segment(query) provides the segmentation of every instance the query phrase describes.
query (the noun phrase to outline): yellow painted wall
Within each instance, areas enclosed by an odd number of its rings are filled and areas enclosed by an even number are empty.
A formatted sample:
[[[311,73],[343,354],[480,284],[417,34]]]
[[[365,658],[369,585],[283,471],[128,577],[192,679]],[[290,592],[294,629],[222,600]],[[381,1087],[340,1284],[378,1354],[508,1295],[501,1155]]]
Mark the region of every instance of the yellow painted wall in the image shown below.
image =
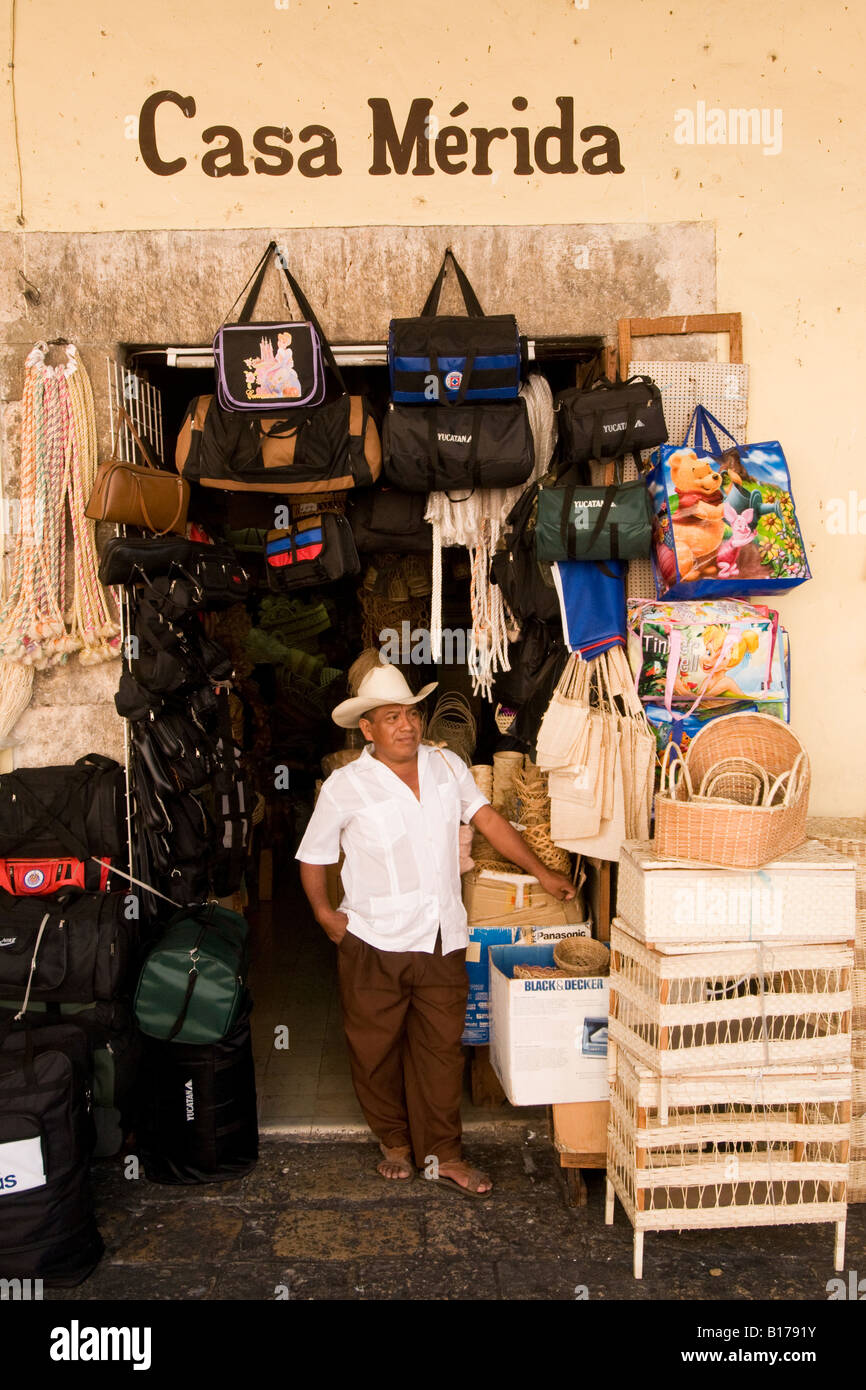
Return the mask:
[[[866,496],[859,434],[863,392],[860,353],[864,304],[863,7],[834,0],[687,0],[532,0],[432,6],[423,0],[259,0],[182,7],[160,0],[135,10],[98,0],[19,0],[15,8],[15,77],[25,228],[60,230],[455,223],[494,224],[710,220],[716,227],[718,308],[745,314],[745,356],[752,366],[751,439],[781,438],[788,454],[815,579],[779,602],[793,639],[795,726],[806,736],[816,767],[813,808],[817,813],[862,814],[866,808],[861,727],[864,713],[864,535],[828,533],[827,502],[845,498],[866,533]],[[556,96],[572,96],[577,126],[609,125],[620,137],[622,174],[513,174],[514,139],[491,146],[492,175],[371,176],[371,97],[387,97],[401,126],[412,98],[428,96],[441,126],[458,102],[469,103],[462,127],[527,124],[533,132],[557,118]],[[284,176],[205,177],[202,130],[217,123],[237,127],[250,154],[253,132],[261,125],[288,126],[296,154],[300,129],[313,122],[335,133],[340,176],[305,179],[296,168]],[[781,150],[767,154],[760,145],[676,143],[677,110],[712,107],[781,112]],[[186,157],[182,173],[158,178],[141,161],[133,121],[147,96],[165,88],[196,99],[194,119],[166,106],[157,117],[163,157]],[[19,193],[12,136],[10,73],[6,67],[0,227],[15,230]],[[2,33],[10,33],[10,0],[2,0]],[[526,267],[548,294],[542,266]],[[510,104],[519,95],[529,102],[522,116]]]

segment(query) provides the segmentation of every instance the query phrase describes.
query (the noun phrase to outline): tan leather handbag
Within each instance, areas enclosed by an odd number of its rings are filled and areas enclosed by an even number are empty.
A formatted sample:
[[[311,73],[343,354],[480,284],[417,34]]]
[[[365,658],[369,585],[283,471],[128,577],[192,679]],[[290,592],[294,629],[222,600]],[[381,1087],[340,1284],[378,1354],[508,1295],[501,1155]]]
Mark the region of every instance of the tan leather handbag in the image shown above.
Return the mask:
[[[113,457],[98,467],[92,491],[84,513],[91,520],[122,523],[147,529],[158,535],[174,532],[185,535],[191,484],[177,475],[159,467],[155,462],[125,409],[121,405],[120,414],[126,421],[145,461],[143,466]],[[116,454],[117,440],[111,453]]]

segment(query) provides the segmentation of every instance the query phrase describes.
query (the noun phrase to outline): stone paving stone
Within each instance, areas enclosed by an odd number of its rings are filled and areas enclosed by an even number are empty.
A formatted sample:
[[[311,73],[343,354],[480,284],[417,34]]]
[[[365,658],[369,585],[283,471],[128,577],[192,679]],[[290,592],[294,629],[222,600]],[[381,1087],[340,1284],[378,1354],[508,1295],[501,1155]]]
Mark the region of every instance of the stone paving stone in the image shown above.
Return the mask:
[[[358,1300],[360,1296],[356,1289],[360,1280],[356,1264],[333,1261],[296,1261],[289,1264],[270,1261],[258,1260],[248,1264],[229,1262],[223,1265],[216,1279],[212,1295],[214,1299],[276,1302],[321,1300],[336,1301]]]
[[[407,1262],[384,1259],[363,1260],[360,1265],[359,1281],[363,1291],[360,1296],[363,1300],[497,1300],[499,1296],[495,1272],[492,1266],[479,1264],[470,1260],[415,1259]]]
[[[318,1207],[283,1211],[276,1218],[272,1246],[274,1256],[283,1259],[349,1260],[380,1254],[384,1249],[394,1255],[408,1255],[420,1250],[422,1245],[421,1222],[415,1210],[404,1208],[378,1207],[337,1210]]]
[[[217,1275],[216,1270],[211,1268],[193,1269],[171,1265],[116,1266],[104,1259],[86,1282],[73,1289],[43,1291],[45,1300],[80,1301],[110,1300],[147,1301],[203,1301],[212,1298]]]
[[[181,1264],[192,1261],[208,1262],[222,1260],[237,1243],[245,1217],[239,1209],[214,1203],[209,1207],[189,1203],[184,1206],[163,1204],[150,1207],[127,1229],[110,1259],[111,1263],[128,1265],[164,1263]]]
[[[553,1150],[542,1141],[470,1142],[467,1156],[494,1177],[494,1196],[485,1203],[461,1198],[421,1180],[388,1184],[375,1174],[378,1149],[374,1142],[308,1143],[272,1140],[263,1144],[258,1166],[243,1179],[199,1186],[165,1185],[125,1178],[121,1159],[98,1161],[92,1170],[98,1220],[108,1251],[94,1275],[76,1290],[45,1292],[62,1299],[272,1299],[281,1274],[293,1269],[290,1297],[305,1300],[451,1299],[574,1300],[575,1285],[585,1284],[592,1299],[707,1301],[721,1299],[826,1300],[826,1281],[832,1277],[833,1233],[831,1225],[646,1233],[643,1281],[632,1279],[633,1230],[618,1203],[613,1227],[604,1226],[604,1174],[587,1174],[589,1205],[582,1209],[566,1206],[562,1174]],[[866,1205],[849,1208],[846,1268],[866,1272]]]

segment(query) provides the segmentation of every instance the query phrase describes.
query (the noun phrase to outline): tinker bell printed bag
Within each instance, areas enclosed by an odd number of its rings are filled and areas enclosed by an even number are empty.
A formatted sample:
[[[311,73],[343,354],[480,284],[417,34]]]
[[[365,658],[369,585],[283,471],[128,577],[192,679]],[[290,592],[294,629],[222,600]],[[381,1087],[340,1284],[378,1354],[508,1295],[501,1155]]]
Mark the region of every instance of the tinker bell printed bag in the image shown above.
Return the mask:
[[[784,592],[812,577],[797,519],[788,468],[781,445],[776,441],[742,446],[703,406],[695,407],[682,446],[663,445],[652,454],[647,482],[653,504],[653,565],[658,597],[692,599],[752,595],[756,597]],[[719,434],[726,436],[731,446],[719,441]]]

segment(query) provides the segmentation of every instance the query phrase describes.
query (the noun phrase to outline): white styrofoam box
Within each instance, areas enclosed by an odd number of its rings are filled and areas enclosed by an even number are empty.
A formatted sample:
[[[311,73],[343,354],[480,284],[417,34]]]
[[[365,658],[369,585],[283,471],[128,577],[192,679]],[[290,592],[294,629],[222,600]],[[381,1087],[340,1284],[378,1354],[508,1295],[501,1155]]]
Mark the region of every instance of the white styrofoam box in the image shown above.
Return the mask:
[[[608,1099],[607,1040],[609,985],[607,977],[593,976],[521,980],[512,978],[516,964],[554,966],[553,944],[526,945],[492,946],[489,951],[490,973],[490,1040],[492,1065],[512,1105],[531,1105]]]
[[[616,912],[636,939],[652,944],[705,942],[782,941],[821,943],[853,941],[856,927],[856,876],[853,862],[813,839],[757,870],[712,867],[659,858],[653,842],[625,841],[619,865]]]

